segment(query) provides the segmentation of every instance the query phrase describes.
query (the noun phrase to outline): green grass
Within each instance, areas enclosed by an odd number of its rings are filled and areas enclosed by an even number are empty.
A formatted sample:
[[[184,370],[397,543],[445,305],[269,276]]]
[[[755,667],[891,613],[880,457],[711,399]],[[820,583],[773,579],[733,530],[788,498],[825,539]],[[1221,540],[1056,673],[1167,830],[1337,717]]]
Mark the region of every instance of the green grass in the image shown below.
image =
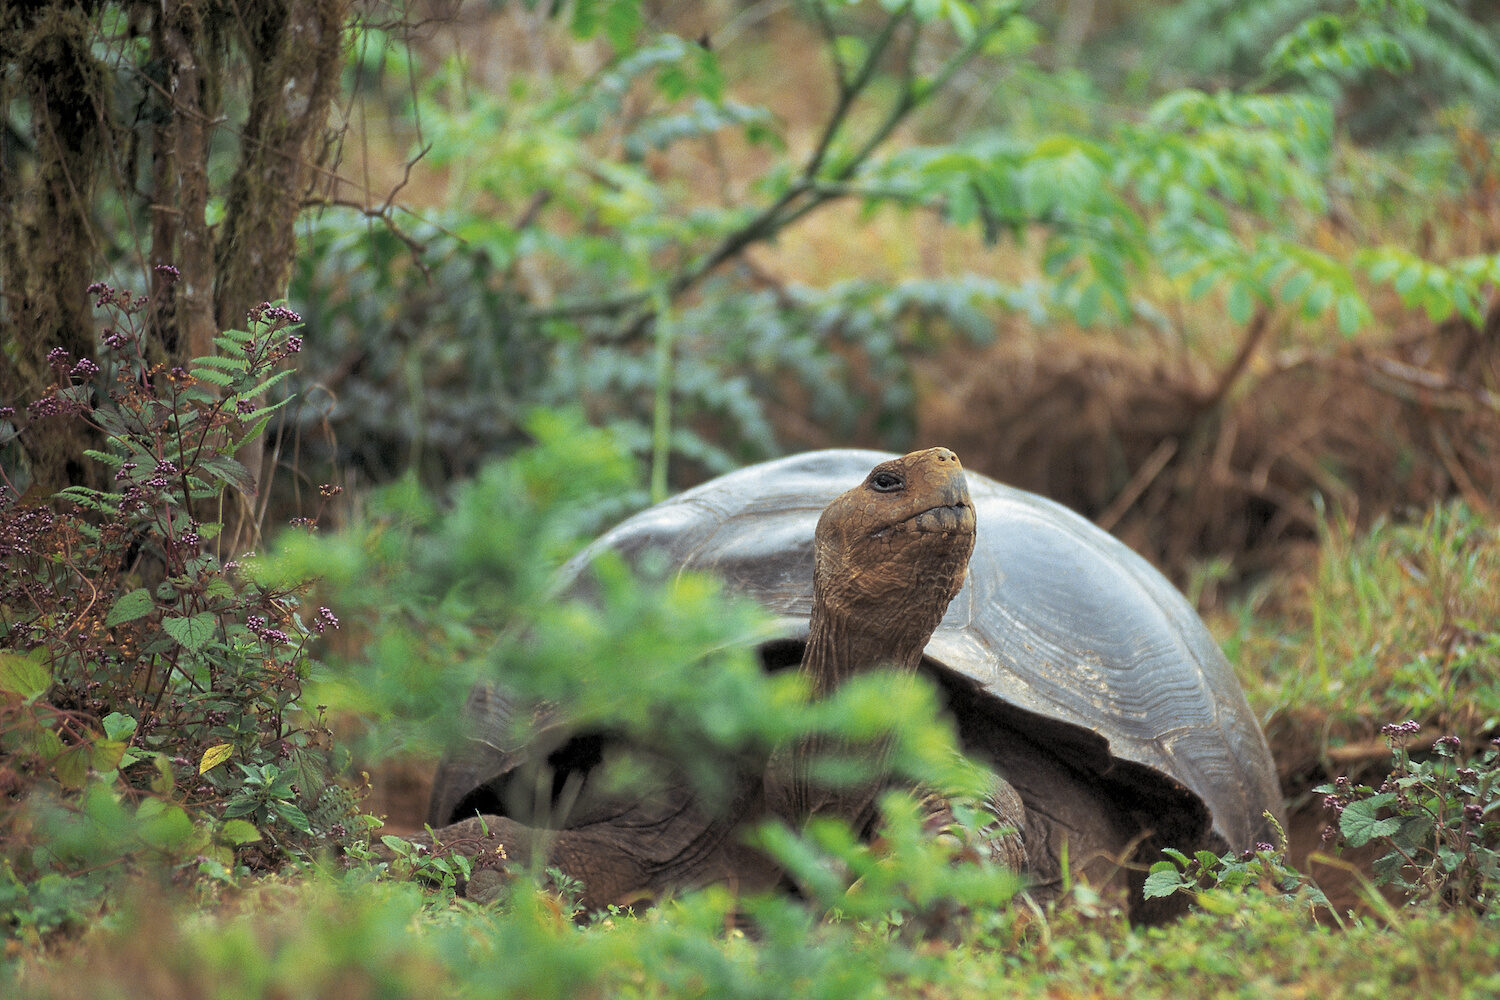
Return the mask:
[[[1424,909],[1354,920],[1343,931],[1320,926],[1272,897],[1255,894],[1210,896],[1209,906],[1164,929],[1132,930],[1114,914],[1074,905],[1043,918],[1024,910],[989,916],[963,942],[902,940],[888,929],[812,922],[791,902],[760,905],[761,931],[753,937],[733,928],[726,894],[702,894],[636,918],[616,917],[583,929],[570,923],[552,897],[528,891],[504,908],[433,908],[415,886],[321,877],[297,885],[265,884],[206,912],[142,889],[104,928],[89,932],[46,961],[30,959],[5,991],[14,997],[351,997],[925,997],[1275,997],[1494,996],[1500,989],[1500,933],[1473,915]]]
[[[1500,530],[1468,505],[1454,503],[1434,508],[1417,523],[1379,523],[1361,536],[1342,524],[1327,530],[1311,570],[1279,579],[1236,609],[1234,620],[1220,630],[1254,709],[1263,721],[1273,748],[1299,745],[1319,754],[1343,744],[1372,740],[1384,723],[1412,719],[1438,734],[1454,733],[1469,740],[1500,727]]]

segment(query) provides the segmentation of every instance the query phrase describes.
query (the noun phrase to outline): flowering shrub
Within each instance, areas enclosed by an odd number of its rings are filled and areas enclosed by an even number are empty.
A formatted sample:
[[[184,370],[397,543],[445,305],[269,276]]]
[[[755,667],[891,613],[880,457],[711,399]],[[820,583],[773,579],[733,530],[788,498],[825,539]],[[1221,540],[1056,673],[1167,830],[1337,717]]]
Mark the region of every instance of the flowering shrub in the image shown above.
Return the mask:
[[[1376,883],[1398,886],[1411,901],[1434,901],[1445,907],[1466,907],[1484,914],[1500,913],[1495,901],[1500,888],[1500,752],[1500,740],[1495,741],[1476,758],[1466,757],[1461,738],[1451,735],[1440,737],[1431,747],[1431,757],[1412,758],[1408,745],[1421,729],[1414,720],[1385,725],[1381,730],[1393,752],[1393,768],[1378,788],[1354,784],[1346,776],[1316,788],[1337,818],[1325,831],[1325,839],[1352,848],[1376,842],[1387,849],[1373,865]]]
[[[1220,856],[1203,849],[1190,856],[1171,848],[1163,849],[1165,859],[1154,863],[1145,881],[1143,890],[1146,899],[1169,896],[1180,891],[1201,899],[1204,893],[1216,890],[1238,890],[1254,887],[1266,893],[1276,895],[1289,904],[1311,908],[1329,906],[1327,897],[1310,879],[1287,864],[1288,843],[1284,832],[1274,818],[1266,814],[1277,833],[1278,844],[1260,842],[1240,852],[1230,851]]]
[[[294,311],[267,303],[251,311],[247,331],[226,331],[216,339],[220,352],[179,367],[149,361],[143,334],[147,299],[100,284],[90,288],[113,322],[102,333],[98,360],[51,352],[56,381],[44,397],[0,412],[0,446],[40,421],[68,419],[87,421],[107,443],[86,456],[114,469],[112,490],[69,487],[50,500],[19,493],[9,474],[0,481],[0,795],[0,928],[35,934],[78,918],[108,888],[104,873],[131,869],[147,859],[220,879],[306,857],[363,829],[356,793],[337,783],[333,744],[325,726],[298,703],[312,636],[339,626],[333,611],[321,607],[304,621],[295,588],[262,586],[222,549],[226,490],[254,494],[254,478],[233,454],[262,431],[281,402],[259,403],[288,372],[280,366],[301,348]]]

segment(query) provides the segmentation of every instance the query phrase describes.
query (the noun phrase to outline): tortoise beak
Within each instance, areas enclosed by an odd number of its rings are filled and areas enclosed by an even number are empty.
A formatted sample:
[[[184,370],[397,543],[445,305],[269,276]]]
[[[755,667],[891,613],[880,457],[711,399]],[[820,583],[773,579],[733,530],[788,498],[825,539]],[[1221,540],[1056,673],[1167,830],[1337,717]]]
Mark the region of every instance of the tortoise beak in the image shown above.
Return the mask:
[[[922,532],[974,533],[976,524],[973,507],[967,501],[932,508],[911,518],[909,522],[915,530]]]
[[[955,453],[946,448],[937,447],[907,456],[914,477],[925,479],[926,492],[937,500],[937,504],[908,518],[905,526],[920,532],[973,533],[976,525],[975,515],[961,463]]]

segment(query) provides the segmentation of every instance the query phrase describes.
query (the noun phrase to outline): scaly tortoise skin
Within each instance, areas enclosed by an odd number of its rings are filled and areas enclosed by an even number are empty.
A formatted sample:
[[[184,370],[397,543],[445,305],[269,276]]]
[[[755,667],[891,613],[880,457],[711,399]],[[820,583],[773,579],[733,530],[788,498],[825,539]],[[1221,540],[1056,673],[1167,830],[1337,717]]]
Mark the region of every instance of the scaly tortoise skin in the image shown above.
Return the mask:
[[[1109,881],[1132,855],[1137,862],[1129,879],[1138,889],[1142,867],[1163,846],[1240,850],[1272,838],[1267,815],[1283,820],[1279,786],[1267,743],[1224,656],[1195,612],[1165,578],[1123,544],[1062,506],[969,471],[966,476],[979,528],[967,580],[925,648],[923,663],[945,693],[966,751],[991,763],[1018,794],[1027,812],[1022,826],[1032,875],[1041,891],[1059,885],[1063,863],[1097,881]],[[677,570],[714,573],[733,591],[753,597],[775,615],[785,638],[763,646],[762,657],[773,669],[800,663],[812,601],[814,525],[827,504],[893,455],[863,450],[828,450],[797,455],[729,473],[639,513],[604,535],[563,568],[564,578],[574,578],[599,551],[612,548],[633,561],[655,551]],[[434,788],[428,821],[437,826],[500,807],[492,790],[534,750],[483,737],[504,732],[516,707],[496,688],[478,687],[466,713],[478,736],[443,761]],[[1168,914],[1159,904],[1142,904],[1137,891],[1132,914],[1148,921]]]

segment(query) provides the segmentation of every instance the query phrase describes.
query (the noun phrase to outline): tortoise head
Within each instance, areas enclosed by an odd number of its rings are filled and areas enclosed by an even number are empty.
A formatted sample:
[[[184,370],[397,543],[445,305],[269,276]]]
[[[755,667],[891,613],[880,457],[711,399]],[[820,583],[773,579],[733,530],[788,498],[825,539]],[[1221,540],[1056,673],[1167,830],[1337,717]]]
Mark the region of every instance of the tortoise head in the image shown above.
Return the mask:
[[[824,612],[880,634],[916,636],[924,645],[964,581],[975,538],[975,514],[959,458],[947,448],[931,448],[878,464],[859,485],[836,498],[821,514],[815,533],[814,604]]]

